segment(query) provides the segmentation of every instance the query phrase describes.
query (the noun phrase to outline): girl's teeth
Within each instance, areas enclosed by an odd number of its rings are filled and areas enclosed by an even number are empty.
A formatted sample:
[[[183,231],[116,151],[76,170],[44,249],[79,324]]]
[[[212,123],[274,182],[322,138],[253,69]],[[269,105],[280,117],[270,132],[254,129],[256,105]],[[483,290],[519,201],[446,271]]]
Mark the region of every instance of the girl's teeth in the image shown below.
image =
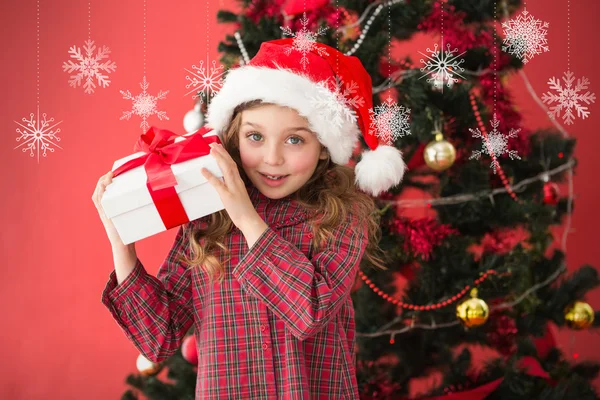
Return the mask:
[[[281,176],[277,177],[265,175],[268,178],[272,180],[279,180],[283,178],[285,176]]]

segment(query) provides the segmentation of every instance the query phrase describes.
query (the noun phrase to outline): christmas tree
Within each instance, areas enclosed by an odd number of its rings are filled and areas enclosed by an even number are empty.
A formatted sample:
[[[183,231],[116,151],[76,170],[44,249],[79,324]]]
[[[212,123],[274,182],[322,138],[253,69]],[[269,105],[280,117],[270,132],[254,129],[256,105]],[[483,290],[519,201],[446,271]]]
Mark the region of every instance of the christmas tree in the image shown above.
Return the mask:
[[[521,117],[512,104],[503,77],[522,72],[523,64],[547,50],[545,43],[545,24],[524,11],[520,0],[382,1],[346,0],[308,0],[302,1],[260,0],[240,2],[240,12],[219,11],[218,21],[236,25],[236,32],[218,45],[226,69],[246,64],[264,41],[293,36],[298,41],[320,41],[359,58],[373,79],[376,127],[402,152],[409,168],[401,185],[377,198],[378,210],[382,217],[382,237],[380,245],[387,255],[387,270],[375,269],[364,263],[353,293],[357,334],[357,378],[363,399],[407,399],[414,380],[435,377],[426,387],[422,398],[517,399],[593,399],[598,398],[590,382],[597,376],[599,364],[569,362],[557,348],[548,327],[549,323],[582,330],[599,324],[594,312],[584,301],[585,293],[600,284],[595,268],[585,265],[569,276],[566,272],[564,249],[551,249],[553,238],[550,228],[566,222],[573,208],[573,193],[560,196],[556,183],[572,180],[575,142],[557,122],[555,130],[530,131],[521,127]],[[194,399],[195,378],[193,335],[189,335],[181,351],[164,363],[168,380],[158,379],[158,365],[140,366],[143,375],[129,375],[127,382],[150,399]],[[423,60],[399,59],[392,56],[391,43],[408,40],[417,32],[431,33],[432,47],[422,50]],[[481,367],[474,364],[472,346],[488,348],[492,354]],[[426,210],[428,218],[410,218],[404,211],[418,206]],[[406,198],[407,189],[424,191],[430,200]],[[565,111],[565,123],[573,120],[571,109]],[[138,398],[133,390],[126,392],[124,399]],[[543,99],[549,105],[556,99],[549,93]],[[587,93],[582,101],[588,104],[595,99]],[[210,93],[200,93],[208,103]],[[549,109],[556,115],[561,109]]]

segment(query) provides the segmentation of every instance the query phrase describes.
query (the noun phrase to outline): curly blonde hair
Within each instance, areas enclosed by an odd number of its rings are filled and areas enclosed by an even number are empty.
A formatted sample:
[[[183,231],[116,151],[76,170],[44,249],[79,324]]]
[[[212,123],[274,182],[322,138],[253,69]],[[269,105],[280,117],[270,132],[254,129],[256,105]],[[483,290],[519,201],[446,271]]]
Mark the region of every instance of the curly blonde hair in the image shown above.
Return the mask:
[[[358,221],[366,221],[368,225],[368,243],[364,256],[375,268],[387,269],[379,243],[381,237],[380,216],[376,209],[374,199],[367,194],[356,190],[354,183],[354,170],[350,167],[334,164],[329,156],[324,160],[320,159],[312,176],[304,185],[293,194],[293,200],[306,209],[310,215],[319,216],[318,222],[315,217],[308,219],[313,233],[313,244],[318,251],[320,245],[333,236],[331,231],[346,219],[350,211],[357,217]],[[192,257],[179,256],[179,260],[184,262],[190,267],[203,267],[212,282],[216,277],[221,283],[224,276],[224,267],[213,254],[219,249],[228,257],[229,253],[223,240],[234,226],[225,209],[207,216],[208,224],[195,224],[191,222],[185,225]],[[241,125],[243,111],[271,104],[258,100],[241,104],[235,108],[232,118],[222,138],[222,144],[238,166],[241,177],[247,186],[250,182],[243,170],[240,157],[238,137]]]

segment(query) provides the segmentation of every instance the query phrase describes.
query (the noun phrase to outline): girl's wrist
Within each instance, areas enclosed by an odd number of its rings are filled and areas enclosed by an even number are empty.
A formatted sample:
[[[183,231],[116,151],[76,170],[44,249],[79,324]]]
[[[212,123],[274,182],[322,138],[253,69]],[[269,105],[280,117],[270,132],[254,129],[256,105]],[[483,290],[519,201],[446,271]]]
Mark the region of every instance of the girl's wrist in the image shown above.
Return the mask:
[[[268,226],[258,214],[255,218],[249,219],[242,224],[239,228],[247,242],[249,250],[268,227]]]
[[[119,242],[111,242],[111,245],[113,252],[124,253],[130,253],[135,252],[135,242],[127,245],[124,245],[121,241]]]
[[[260,217],[258,213],[254,212],[242,219],[237,225],[240,231],[244,232],[244,231],[253,229],[258,225],[259,225],[264,222],[262,218]]]

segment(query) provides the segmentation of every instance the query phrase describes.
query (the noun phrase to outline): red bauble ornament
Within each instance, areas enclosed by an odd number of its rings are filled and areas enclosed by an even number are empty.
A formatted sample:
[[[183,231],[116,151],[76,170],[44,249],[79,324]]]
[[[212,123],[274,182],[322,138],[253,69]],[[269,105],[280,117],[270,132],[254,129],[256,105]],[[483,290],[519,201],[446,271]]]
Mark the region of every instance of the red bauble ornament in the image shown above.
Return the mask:
[[[181,350],[182,350],[182,355],[184,359],[193,365],[198,365],[198,356],[196,344],[196,340],[195,333],[186,337],[183,342]]]
[[[556,205],[558,203],[559,199],[559,190],[558,185],[553,182],[546,182],[544,185],[543,189],[544,197],[544,201],[543,199],[544,204],[552,205]]]

